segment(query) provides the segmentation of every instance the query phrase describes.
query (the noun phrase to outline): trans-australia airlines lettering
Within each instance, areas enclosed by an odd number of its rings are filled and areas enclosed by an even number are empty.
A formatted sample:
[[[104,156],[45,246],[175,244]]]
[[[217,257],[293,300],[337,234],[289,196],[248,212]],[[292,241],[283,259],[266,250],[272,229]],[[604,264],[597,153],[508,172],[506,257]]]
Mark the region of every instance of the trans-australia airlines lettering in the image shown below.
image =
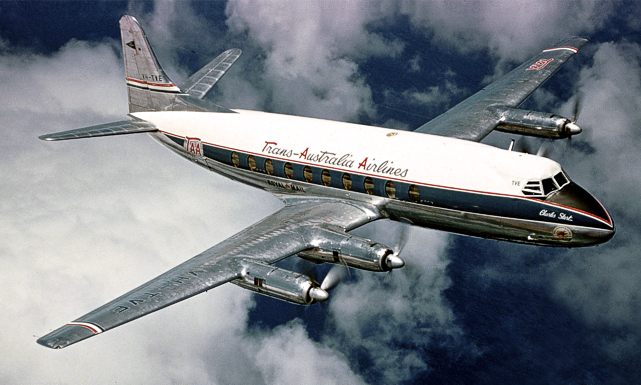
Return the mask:
[[[308,146],[302,152],[295,152],[291,149],[278,147],[278,143],[266,141],[262,151],[264,153],[284,157],[297,159],[322,164],[337,166],[352,169],[356,166],[357,170],[367,171],[382,174],[386,174],[401,177],[406,177],[409,170],[393,166],[394,161],[385,160],[381,162],[377,162],[375,158],[364,157],[358,164],[351,153],[341,154],[324,150],[313,152]]]

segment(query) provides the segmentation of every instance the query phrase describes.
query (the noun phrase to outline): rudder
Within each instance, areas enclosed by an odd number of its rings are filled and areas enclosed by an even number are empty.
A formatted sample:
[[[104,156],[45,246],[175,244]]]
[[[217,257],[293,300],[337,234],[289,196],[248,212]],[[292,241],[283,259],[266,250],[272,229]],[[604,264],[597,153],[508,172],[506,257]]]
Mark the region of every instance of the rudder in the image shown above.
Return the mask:
[[[125,15],[120,20],[120,26],[129,102],[129,112],[170,110],[176,101],[176,96],[181,94],[181,90],[170,80],[161,67],[156,58],[144,32],[135,18],[131,16]]]

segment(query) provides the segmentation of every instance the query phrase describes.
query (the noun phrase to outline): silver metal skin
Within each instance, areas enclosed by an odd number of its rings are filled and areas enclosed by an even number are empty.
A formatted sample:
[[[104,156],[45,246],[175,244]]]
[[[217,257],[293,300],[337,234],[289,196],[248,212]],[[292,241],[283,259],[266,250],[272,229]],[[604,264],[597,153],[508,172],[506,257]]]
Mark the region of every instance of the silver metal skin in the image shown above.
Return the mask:
[[[499,123],[494,129],[498,131],[523,135],[552,139],[561,139],[578,134],[582,131],[580,127],[569,119],[547,113],[532,111],[528,111],[506,107],[495,108]]]
[[[246,289],[263,294],[289,302],[304,305],[309,305],[316,302],[326,301],[329,297],[328,293],[317,285],[307,276],[272,266],[246,260],[241,263],[243,267],[240,278],[236,279],[230,282]]]
[[[389,255],[393,254],[392,250],[386,246],[375,243],[370,240],[358,238],[344,233],[342,230],[336,231],[327,230],[320,234],[316,233],[312,234],[309,242],[315,246],[312,248],[298,253],[299,257],[313,262],[320,263],[326,262],[340,264],[365,270],[374,271],[388,271],[390,268],[387,263]]]
[[[502,196],[463,191],[433,189],[432,193],[457,201],[448,203],[420,202],[354,191],[269,174],[265,171],[245,169],[200,152],[191,152],[175,137],[161,131],[151,123],[134,119],[41,136],[42,140],[62,140],[144,132],[177,154],[220,175],[273,193],[286,205],[275,213],[133,290],[38,339],[38,344],[58,350],[228,282],[250,290],[289,302],[305,305],[328,300],[328,291],[338,280],[327,280],[321,286],[305,275],[273,266],[276,262],[295,255],[318,263],[327,262],[373,271],[387,271],[403,267],[406,263],[387,246],[350,235],[349,231],[375,220],[386,218],[419,226],[492,239],[551,246],[585,246],[605,242],[613,236],[614,228],[608,214],[588,192],[568,181],[559,189],[541,198]],[[519,105],[588,40],[583,38],[569,38],[531,60],[442,115],[420,127],[415,131],[474,141],[479,141],[499,125],[526,134],[541,132],[559,137],[577,134],[581,130],[574,122],[540,113],[516,110]],[[130,113],[145,111],[189,111],[231,114],[235,112],[202,99],[242,53],[236,49],[226,51],[193,75],[180,88],[172,83],[158,63],[138,22],[132,16],[123,16],[120,22]],[[548,218],[557,214],[551,210],[560,207],[566,208],[576,215],[576,222],[560,223]],[[531,211],[542,209],[541,213],[532,219]],[[594,226],[577,225],[573,223],[598,223]]]
[[[522,103],[586,43],[589,39],[582,37],[570,37],[555,44],[552,48],[544,50],[512,71],[446,112],[418,128],[416,132],[446,136],[475,141],[480,141],[497,127],[500,122],[495,118],[497,109],[517,108]]]

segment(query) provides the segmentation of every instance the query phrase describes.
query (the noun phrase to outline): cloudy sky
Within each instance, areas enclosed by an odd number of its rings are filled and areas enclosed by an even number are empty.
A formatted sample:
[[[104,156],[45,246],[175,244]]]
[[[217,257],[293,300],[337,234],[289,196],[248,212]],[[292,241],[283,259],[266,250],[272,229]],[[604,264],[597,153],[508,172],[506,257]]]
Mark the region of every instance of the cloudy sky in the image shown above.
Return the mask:
[[[579,0],[526,2],[500,1],[297,1],[285,2],[232,0],[211,2],[168,1],[146,2],[0,2],[0,128],[5,139],[0,143],[0,315],[0,383],[81,383],[360,384],[433,383],[627,383],[641,376],[641,223],[641,156],[641,9],[633,2]],[[174,156],[145,135],[53,143],[37,140],[42,134],[123,119],[128,111],[117,20],[125,13],[138,18],[167,73],[178,84],[224,49],[241,48],[245,53],[209,98],[222,105],[409,129],[418,127],[557,40],[572,35],[588,35],[592,40],[524,107],[569,115],[577,97],[582,104],[579,120],[585,131],[568,146],[558,142],[550,156],[560,162],[574,180],[592,192],[609,210],[619,230],[613,240],[599,247],[567,250],[487,241],[416,228],[406,229],[410,238],[403,255],[408,265],[385,280],[381,274],[355,272],[332,292],[330,301],[305,308],[252,294],[232,285],[224,286],[58,352],[38,346],[35,339],[152,278],[277,210],[282,204],[270,195],[229,181]],[[355,232],[392,245],[403,231],[399,225],[384,220]],[[501,147],[508,146],[511,136],[493,133],[485,142]],[[303,265],[287,261],[285,268],[304,269]]]

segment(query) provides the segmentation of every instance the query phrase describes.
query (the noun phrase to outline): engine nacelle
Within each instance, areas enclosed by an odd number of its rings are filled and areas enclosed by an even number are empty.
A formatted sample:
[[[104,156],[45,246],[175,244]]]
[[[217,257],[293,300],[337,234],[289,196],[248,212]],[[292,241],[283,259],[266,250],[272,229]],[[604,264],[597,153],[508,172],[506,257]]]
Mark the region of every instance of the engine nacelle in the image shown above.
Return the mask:
[[[294,272],[276,267],[250,261],[242,261],[243,270],[241,278],[237,278],[231,282],[243,288],[272,297],[280,299],[285,301],[302,305],[309,305],[316,302],[321,302],[327,300],[329,296],[327,292],[319,287],[307,276]]]
[[[522,135],[553,139],[561,139],[578,134],[583,130],[576,124],[568,119],[554,114],[503,107],[496,110],[499,120],[499,124],[495,129],[502,132],[513,133]]]
[[[315,242],[316,246],[298,253],[298,257],[317,263],[322,263],[326,262],[338,264],[345,264],[352,267],[372,271],[387,271],[404,266],[404,261],[400,258],[389,248],[385,246],[366,239],[355,237],[345,233],[329,231],[322,234],[322,239]]]

